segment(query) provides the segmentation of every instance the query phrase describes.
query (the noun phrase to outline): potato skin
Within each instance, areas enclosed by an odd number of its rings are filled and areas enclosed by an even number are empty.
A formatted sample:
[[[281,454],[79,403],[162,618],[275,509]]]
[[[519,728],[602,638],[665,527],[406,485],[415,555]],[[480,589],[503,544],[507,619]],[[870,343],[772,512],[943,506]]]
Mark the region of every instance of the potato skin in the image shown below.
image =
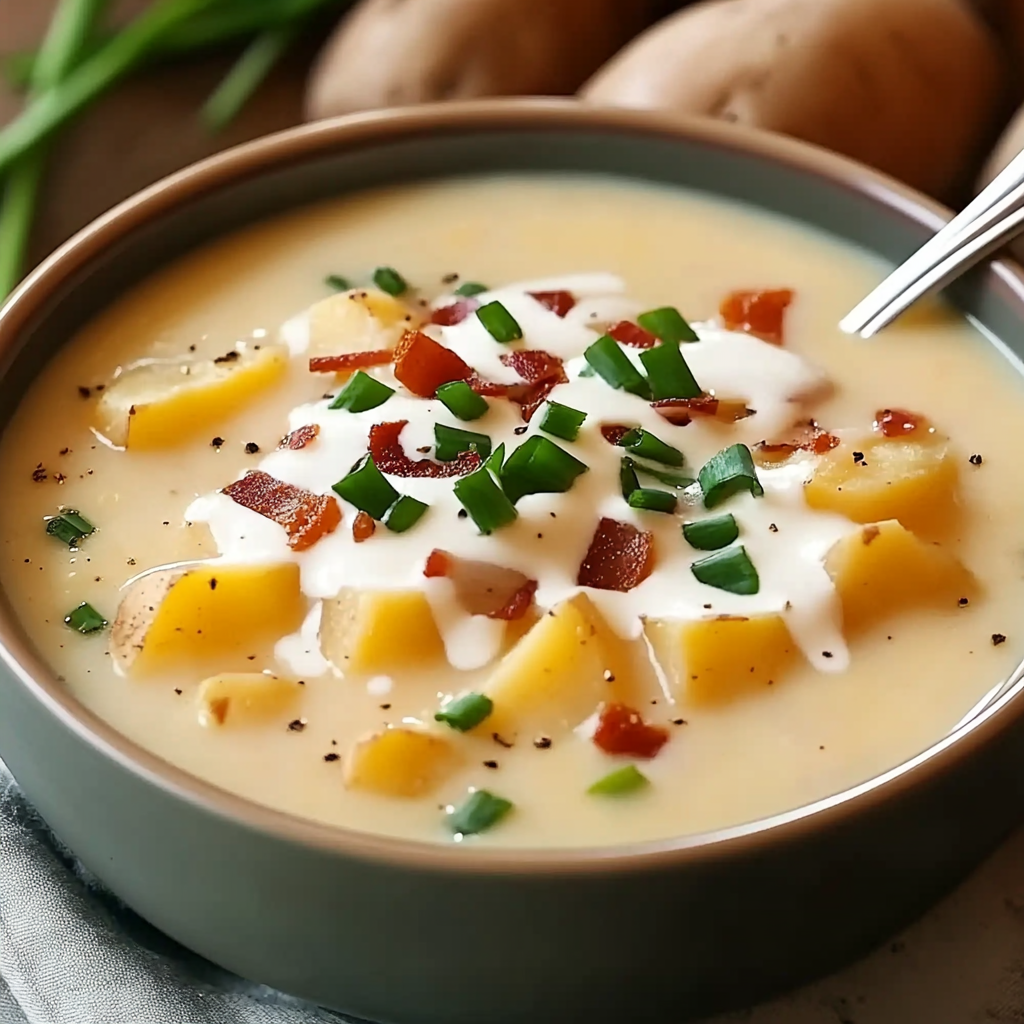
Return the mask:
[[[856,158],[937,197],[951,199],[968,181],[997,121],[1008,87],[1008,75],[996,42],[975,14],[958,0],[712,0],[680,12],[641,35],[595,75],[579,93],[589,102],[701,114],[794,136]]]
[[[586,78],[656,16],[662,0],[362,0],[342,22],[325,47],[312,72],[305,103],[308,120],[386,106],[444,100],[507,95],[560,95],[573,93]]]

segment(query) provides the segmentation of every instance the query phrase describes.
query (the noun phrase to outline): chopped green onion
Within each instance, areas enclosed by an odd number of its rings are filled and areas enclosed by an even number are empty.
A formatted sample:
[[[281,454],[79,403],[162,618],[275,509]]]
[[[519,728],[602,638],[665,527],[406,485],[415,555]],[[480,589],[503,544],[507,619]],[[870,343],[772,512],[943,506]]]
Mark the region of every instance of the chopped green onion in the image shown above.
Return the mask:
[[[685,474],[668,471],[641,463],[635,463],[636,472],[650,477],[666,485],[678,490],[684,490],[695,483],[694,478]]]
[[[99,631],[108,625],[108,621],[87,602],[84,602],[64,617],[65,624],[83,634],[89,634]]]
[[[632,459],[624,456],[621,461],[619,478],[623,498],[628,501],[631,494],[640,487],[637,476],[635,464]]]
[[[757,476],[749,448],[742,444],[735,444],[715,454],[700,470],[698,477],[704,496],[705,507],[710,509],[717,506],[739,491],[746,490],[755,497],[763,496],[764,490]]]
[[[612,388],[625,390],[649,401],[652,397],[651,389],[647,380],[633,364],[613,337],[605,334],[586,349],[583,355],[591,366]]]
[[[469,693],[445,704],[434,716],[435,720],[444,723],[461,732],[467,732],[482,722],[493,712],[493,701],[485,695],[477,693]]]
[[[394,269],[390,267],[379,267],[374,271],[373,278],[375,285],[381,290],[395,297],[402,295],[408,290],[408,285],[404,278]]]
[[[677,343],[667,342],[658,346],[642,351],[639,357],[647,373],[654,400],[696,398],[703,393],[685,360]]]
[[[580,428],[587,417],[586,413],[550,400],[546,403],[544,415],[540,422],[540,429],[552,435],[568,441],[573,441],[577,439]]]
[[[91,523],[76,511],[68,510],[49,519],[46,524],[46,533],[57,538],[70,546],[76,545],[78,541],[94,532],[95,528]]]
[[[383,520],[389,510],[400,498],[399,493],[383,475],[375,465],[372,455],[368,454],[357,462],[343,479],[333,485],[332,489],[342,498],[377,520]]]
[[[669,492],[657,489],[640,487],[632,491],[626,500],[631,508],[664,513],[671,513],[675,512],[678,500],[676,495]]]
[[[523,335],[521,327],[501,302],[493,301],[476,310],[476,316],[494,339],[500,343],[507,343],[521,339]]]
[[[457,834],[468,835],[480,833],[496,825],[514,807],[510,801],[492,794],[486,790],[475,790],[463,804],[450,815],[449,824],[452,831]]]
[[[699,340],[694,331],[675,307],[662,307],[642,314],[636,319],[640,326],[668,344],[677,344],[681,342],[694,342]]]
[[[462,453],[474,450],[485,460],[491,453],[491,439],[486,435],[457,428],[438,423],[434,427],[436,458],[440,461],[454,461]]]
[[[516,503],[525,495],[540,493],[561,493],[569,490],[577,477],[588,470],[588,466],[546,438],[536,434],[521,445],[509,456],[501,470],[501,480],[503,488],[510,501]]]
[[[457,418],[466,421],[471,421],[479,418],[488,412],[489,406],[485,398],[478,394],[464,381],[453,381],[442,385],[437,389],[436,396]]]
[[[682,452],[642,428],[634,428],[623,435],[619,442],[620,446],[628,449],[635,457],[647,459],[671,466],[680,467],[684,464],[684,457]]]
[[[695,562],[691,566],[692,573],[699,581],[707,585],[733,593],[743,595],[757,594],[759,590],[759,576],[743,545],[735,547],[726,548]]]
[[[383,404],[395,393],[394,389],[361,370],[354,374],[352,378],[329,406],[332,411],[342,409],[354,413],[358,413],[373,409]]]
[[[331,274],[326,277],[324,283],[332,289],[339,292],[348,291],[351,287],[350,282],[344,277],[339,275]]]
[[[615,770],[598,780],[589,787],[587,792],[594,795],[618,796],[630,793],[649,785],[649,780],[636,766],[631,764]]]
[[[687,542],[693,547],[700,550],[716,550],[727,546],[737,539],[740,531],[733,515],[728,513],[716,517],[682,524],[682,532]]]
[[[483,467],[496,476],[500,476],[501,469],[505,458],[505,444],[502,442],[483,463]]]
[[[518,514],[515,508],[487,469],[482,468],[456,481],[454,488],[455,495],[483,534],[490,534],[495,530],[514,521]]]
[[[401,533],[406,531],[416,524],[429,508],[427,504],[407,495],[402,495],[392,505],[386,513],[383,520],[386,527],[393,532]]]
[[[472,297],[489,290],[488,286],[477,282],[467,281],[454,290],[454,294],[461,297]]]

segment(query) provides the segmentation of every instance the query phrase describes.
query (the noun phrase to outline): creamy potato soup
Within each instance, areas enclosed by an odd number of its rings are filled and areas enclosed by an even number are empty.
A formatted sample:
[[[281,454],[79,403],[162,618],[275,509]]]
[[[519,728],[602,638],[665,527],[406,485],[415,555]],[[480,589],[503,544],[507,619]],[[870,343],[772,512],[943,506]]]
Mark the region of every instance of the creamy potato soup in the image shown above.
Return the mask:
[[[790,223],[690,194],[589,177],[472,179],[388,190],[332,202],[259,225],[188,256],[123,297],[68,344],[39,377],[2,438],[2,581],[30,636],[76,697],[128,737],[198,776],[264,804],[335,825],[430,841],[532,846],[587,846],[675,836],[746,822],[828,796],[896,765],[944,736],[1012,671],[1023,648],[1017,630],[1024,593],[1024,472],[1017,452],[1024,411],[1018,374],[964,323],[936,308],[918,311],[871,343],[842,336],[836,322],[884,271],[865,256]]]

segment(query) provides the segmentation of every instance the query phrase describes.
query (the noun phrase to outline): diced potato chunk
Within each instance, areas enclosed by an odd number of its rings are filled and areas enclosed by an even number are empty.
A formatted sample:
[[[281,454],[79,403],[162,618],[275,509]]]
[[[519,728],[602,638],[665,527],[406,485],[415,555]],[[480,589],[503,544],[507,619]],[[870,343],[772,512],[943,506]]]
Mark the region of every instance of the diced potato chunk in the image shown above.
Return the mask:
[[[270,637],[276,638],[297,629],[304,615],[304,604],[299,585],[299,567],[293,563],[262,565],[204,565],[156,570],[137,579],[123,596],[111,634],[111,655],[126,672],[153,672],[189,660],[211,658]]]
[[[917,438],[916,434],[892,438],[876,435],[856,444],[842,444],[821,457],[805,490],[806,502],[813,508],[837,512],[858,523],[873,523],[895,518],[912,531],[929,533],[942,527],[955,507],[958,473],[947,443],[933,434]],[[863,456],[855,460],[854,451]]]
[[[960,597],[970,596],[975,590],[974,578],[957,559],[941,546],[923,541],[894,520],[865,526],[836,543],[827,555],[826,568],[834,582],[842,604],[845,628],[850,631],[859,629],[877,620],[888,618],[905,609],[926,607],[956,608]]]
[[[318,302],[309,310],[310,356],[335,355],[357,352],[393,349],[405,330],[418,326],[422,318],[416,315],[401,301],[382,291],[375,289],[352,289]]]
[[[444,656],[444,645],[426,597],[421,591],[381,591],[344,588],[334,599],[324,601],[319,634],[322,653],[338,670],[371,673],[385,673],[408,667],[426,666]]]
[[[347,786],[389,796],[402,797],[418,797],[435,789],[457,768],[459,761],[452,745],[448,740],[424,731],[405,728],[392,728],[365,737],[354,745],[346,758],[344,779]]]
[[[115,444],[145,450],[170,447],[221,424],[282,378],[287,368],[287,349],[281,346],[265,346],[258,349],[236,349],[217,359],[185,359],[170,361],[145,361],[127,369],[105,388],[97,405],[97,429]]]
[[[199,723],[204,726],[240,725],[262,722],[284,713],[297,698],[301,689],[295,681],[264,673],[224,673],[205,679],[198,688],[197,697]]]

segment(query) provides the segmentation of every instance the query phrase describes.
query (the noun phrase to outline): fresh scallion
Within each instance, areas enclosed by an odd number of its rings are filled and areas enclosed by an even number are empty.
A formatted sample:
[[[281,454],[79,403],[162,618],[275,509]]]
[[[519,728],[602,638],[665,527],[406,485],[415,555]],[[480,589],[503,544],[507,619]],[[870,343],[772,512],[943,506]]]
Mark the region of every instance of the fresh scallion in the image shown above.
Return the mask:
[[[649,785],[649,779],[634,765],[630,764],[617,769],[611,772],[595,782],[588,788],[587,792],[594,795],[611,796],[626,795]]]
[[[476,310],[476,316],[491,336],[499,343],[509,343],[523,337],[522,329],[516,320],[500,301],[492,301]]]
[[[391,531],[397,533],[405,532],[419,521],[429,507],[426,503],[407,495],[401,495],[387,511],[383,520],[386,527]]]
[[[502,486],[510,501],[516,503],[525,495],[540,493],[561,493],[569,490],[578,476],[587,471],[588,466],[545,437],[534,435],[517,448],[507,459],[501,471]]]
[[[677,490],[684,490],[695,483],[694,478],[685,474],[666,470],[638,462],[635,466],[636,472],[649,477]]]
[[[493,794],[486,790],[475,790],[461,806],[451,813],[448,824],[455,834],[470,835],[483,832],[493,827],[512,810],[513,804],[508,800]]]
[[[702,394],[702,390],[693,375],[683,356],[678,343],[666,342],[655,347],[642,351],[639,357],[646,371],[655,400],[696,398]]]
[[[710,509],[719,505],[738,492],[746,490],[755,497],[763,496],[764,490],[757,476],[749,448],[742,444],[734,444],[717,453],[700,469],[698,477],[703,493],[705,507]]]
[[[505,444],[502,442],[483,463],[483,467],[489,471],[497,477],[500,477],[500,473],[505,459]]]
[[[759,578],[757,572],[744,547],[741,545],[722,549],[709,556],[692,563],[691,570],[694,576],[704,584],[739,595],[750,595],[757,594],[759,590]]]
[[[401,296],[409,289],[406,280],[392,267],[379,267],[374,271],[373,278],[374,284],[381,290],[395,297]]]
[[[383,404],[395,393],[394,389],[360,370],[350,380],[329,406],[331,410],[346,410],[352,413],[358,413],[373,409]]]
[[[623,457],[621,461],[619,478],[622,495],[624,499],[628,500],[631,494],[640,487],[634,461],[628,457]]]
[[[464,421],[476,420],[487,413],[489,406],[485,398],[477,393],[464,381],[453,381],[442,385],[437,389],[436,396],[456,417]]]
[[[467,281],[455,289],[454,294],[461,297],[472,297],[489,290],[488,286],[477,282]]]
[[[65,624],[71,628],[83,634],[90,634],[105,628],[108,624],[107,620],[88,603],[84,602],[69,613],[64,619]]]
[[[661,307],[642,314],[636,319],[640,326],[668,344],[677,344],[681,342],[694,342],[699,340],[694,331],[675,307]]]
[[[584,355],[590,365],[609,385],[618,390],[624,390],[649,400],[653,397],[649,383],[622,350],[614,338],[605,334],[586,349]]]
[[[482,468],[456,481],[454,488],[455,495],[483,534],[490,534],[495,530],[514,521],[518,515],[514,506],[487,469]]]
[[[632,455],[674,467],[681,467],[685,460],[682,452],[642,428],[634,428],[623,435],[619,442],[620,446],[629,450]]]
[[[334,274],[326,276],[324,283],[330,288],[338,292],[348,291],[351,287],[350,282],[345,277]]]
[[[580,428],[587,417],[586,413],[550,400],[546,404],[544,414],[539,425],[541,430],[552,435],[568,441],[576,441]]]
[[[469,731],[484,721],[493,712],[493,701],[485,695],[478,693],[468,693],[445,704],[434,716],[436,721],[445,723],[455,730],[462,732]]]
[[[630,507],[637,509],[671,514],[675,512],[678,500],[676,495],[659,489],[638,487],[629,494],[627,501]]]
[[[707,519],[684,523],[682,529],[684,537],[691,546],[699,550],[716,550],[727,546],[737,539],[739,532],[738,524],[732,514],[727,513]]]
[[[46,533],[55,537],[69,546],[75,546],[80,540],[94,532],[95,528],[91,523],[76,511],[67,510],[47,520],[46,525]]]
[[[375,465],[372,455],[367,454],[357,462],[343,479],[334,484],[332,488],[340,497],[377,520],[383,520],[389,510],[400,498],[399,493],[383,475]]]
[[[485,460],[491,453],[491,439],[486,435],[438,423],[434,427],[436,458],[440,461],[455,461],[462,453],[474,450]]]

